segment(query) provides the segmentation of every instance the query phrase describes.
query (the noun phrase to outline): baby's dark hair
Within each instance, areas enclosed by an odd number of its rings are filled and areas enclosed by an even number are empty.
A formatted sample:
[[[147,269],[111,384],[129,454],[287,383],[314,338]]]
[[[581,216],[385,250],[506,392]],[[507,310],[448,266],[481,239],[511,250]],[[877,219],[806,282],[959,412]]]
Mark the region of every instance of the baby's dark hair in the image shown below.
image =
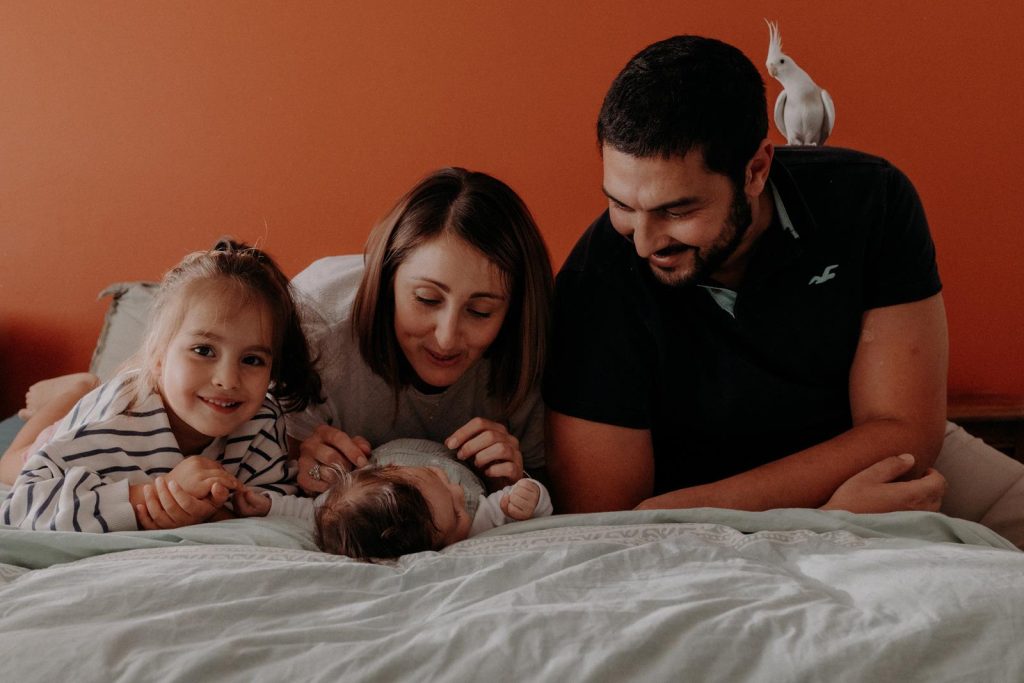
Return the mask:
[[[302,327],[302,318],[288,279],[269,255],[259,249],[229,238],[221,238],[211,250],[191,253],[165,275],[155,301],[139,363],[142,370],[137,380],[139,397],[156,389],[156,364],[165,354],[170,341],[184,320],[190,296],[206,294],[211,291],[226,298],[233,297],[240,306],[255,300],[264,301],[270,310],[273,327],[273,339],[270,393],[278,399],[286,412],[303,410],[310,402],[322,402],[320,377],[316,370],[314,357]]]
[[[434,523],[428,503],[418,488],[411,483],[401,467],[394,465],[380,466],[372,465],[349,472],[331,469],[337,476],[337,481],[329,490],[325,499],[315,512],[316,542],[324,552],[347,556],[355,559],[374,560],[393,559],[405,554],[437,549],[438,530]]]

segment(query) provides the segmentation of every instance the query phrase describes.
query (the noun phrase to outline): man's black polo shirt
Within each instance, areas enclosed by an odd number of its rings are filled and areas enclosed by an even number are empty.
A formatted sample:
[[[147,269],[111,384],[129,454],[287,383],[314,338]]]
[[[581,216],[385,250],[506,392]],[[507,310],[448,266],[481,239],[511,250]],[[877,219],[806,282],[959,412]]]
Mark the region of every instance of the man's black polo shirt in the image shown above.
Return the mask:
[[[778,214],[756,244],[731,314],[703,287],[670,288],[657,283],[630,243],[614,231],[606,211],[582,236],[557,276],[552,350],[545,383],[546,405],[559,412],[591,421],[651,430],[655,456],[655,494],[721,479],[834,437],[851,427],[848,380],[865,310],[924,299],[941,291],[934,248],[917,194],[905,176],[882,159],[835,148],[777,148],[770,175],[790,221],[784,225]]]

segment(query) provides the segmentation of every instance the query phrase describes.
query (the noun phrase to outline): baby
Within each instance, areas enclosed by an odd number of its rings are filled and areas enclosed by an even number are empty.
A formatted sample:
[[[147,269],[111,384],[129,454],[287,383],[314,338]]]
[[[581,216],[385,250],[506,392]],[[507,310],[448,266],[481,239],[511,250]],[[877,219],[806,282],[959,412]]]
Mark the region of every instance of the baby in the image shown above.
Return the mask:
[[[525,478],[501,490],[486,494],[480,479],[442,444],[420,439],[397,439],[372,450],[369,466],[352,471],[330,470],[339,480],[314,500],[292,496],[278,497],[273,502],[257,494],[236,497],[236,506],[243,515],[283,515],[300,517],[315,522],[318,545],[325,551],[360,559],[388,559],[426,550],[437,550],[502,524],[552,514],[553,509],[548,490],[536,480]]]

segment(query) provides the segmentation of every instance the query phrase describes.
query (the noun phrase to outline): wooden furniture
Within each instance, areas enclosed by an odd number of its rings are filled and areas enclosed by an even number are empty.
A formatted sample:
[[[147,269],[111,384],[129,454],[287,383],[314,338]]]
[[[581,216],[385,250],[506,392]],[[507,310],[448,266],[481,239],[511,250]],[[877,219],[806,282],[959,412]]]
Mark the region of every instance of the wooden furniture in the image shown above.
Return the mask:
[[[1024,462],[1024,395],[966,394],[953,394],[948,397],[948,419],[960,425],[973,435],[982,438],[986,443],[1011,456]]]

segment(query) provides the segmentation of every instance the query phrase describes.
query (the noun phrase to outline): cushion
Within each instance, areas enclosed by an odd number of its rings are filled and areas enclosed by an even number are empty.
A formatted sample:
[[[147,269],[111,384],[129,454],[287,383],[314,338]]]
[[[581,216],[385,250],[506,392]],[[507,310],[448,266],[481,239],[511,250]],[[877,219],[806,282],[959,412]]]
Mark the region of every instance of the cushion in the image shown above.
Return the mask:
[[[104,382],[112,378],[123,363],[141,346],[155,296],[159,287],[158,283],[138,281],[117,283],[110,285],[100,293],[99,298],[110,296],[111,300],[90,364],[90,372],[96,375]]]

